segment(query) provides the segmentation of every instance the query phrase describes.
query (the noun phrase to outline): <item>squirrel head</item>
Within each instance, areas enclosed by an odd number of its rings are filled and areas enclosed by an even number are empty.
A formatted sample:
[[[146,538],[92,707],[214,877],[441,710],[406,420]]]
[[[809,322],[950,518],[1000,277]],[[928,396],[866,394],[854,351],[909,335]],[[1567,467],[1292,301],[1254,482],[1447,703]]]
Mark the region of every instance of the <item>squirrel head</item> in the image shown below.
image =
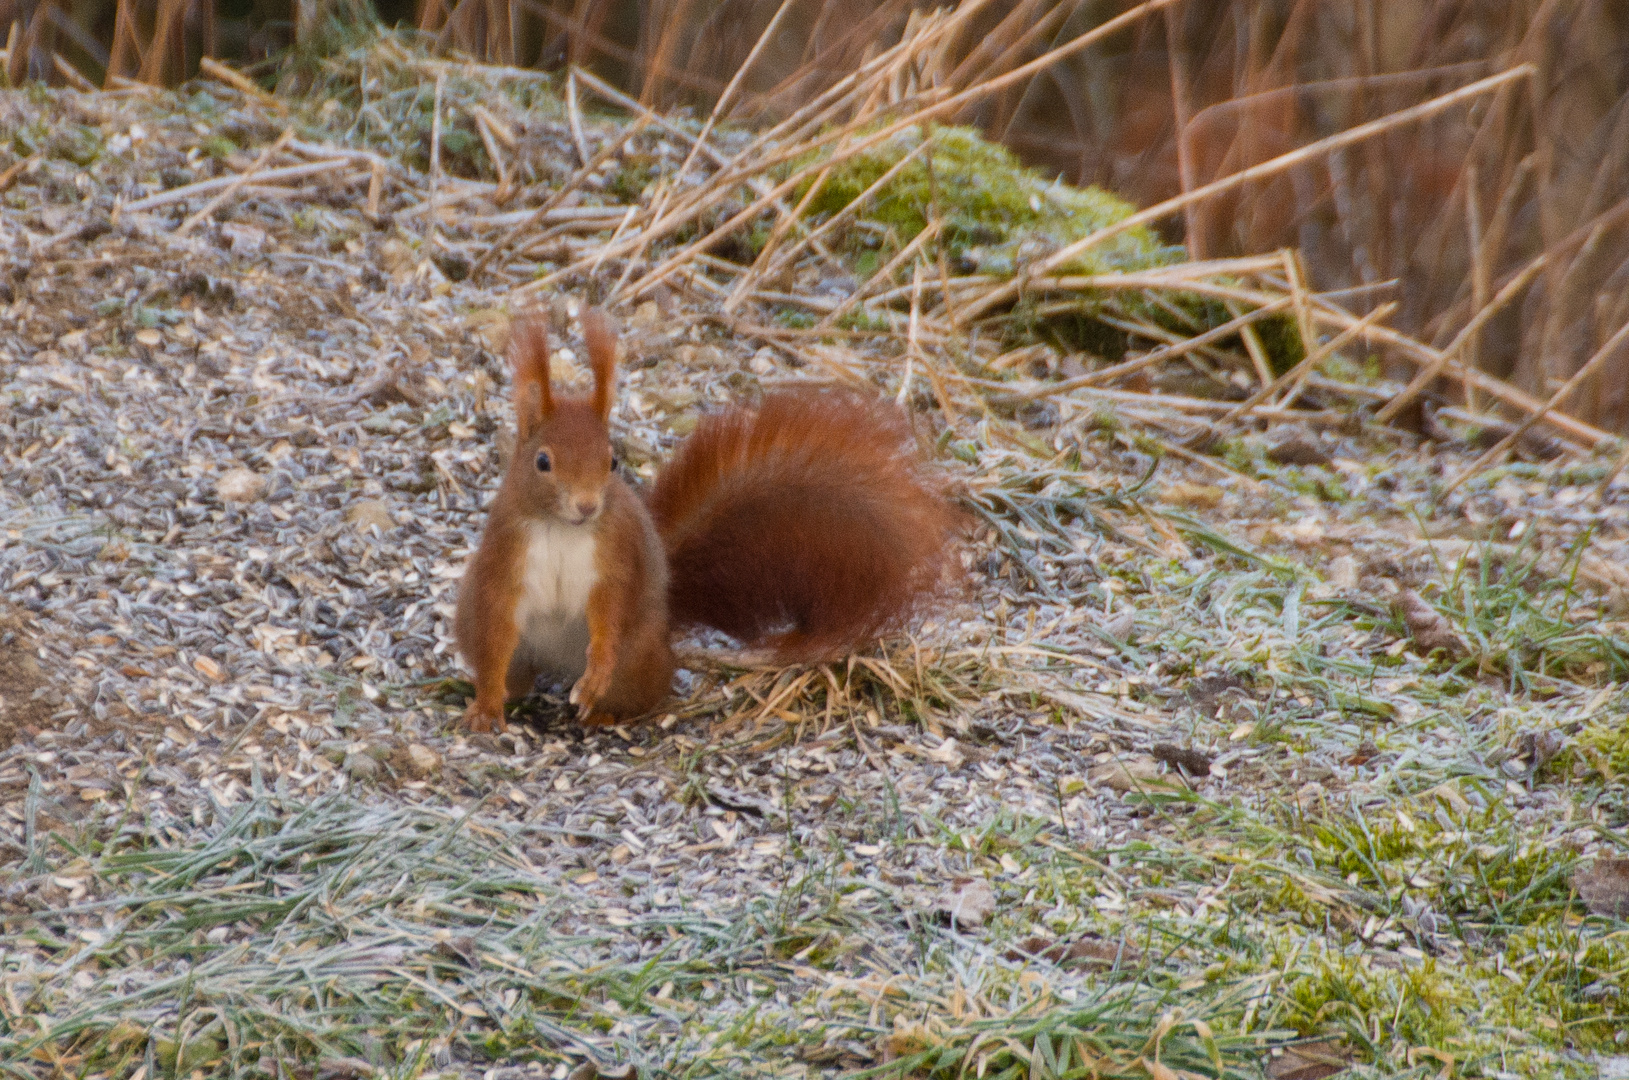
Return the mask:
[[[604,507],[605,491],[614,463],[608,425],[613,390],[616,338],[602,312],[589,309],[582,320],[595,386],[587,397],[557,397],[551,389],[547,329],[541,314],[529,314],[516,319],[510,349],[518,436],[507,482],[519,488],[520,502],[530,516],[555,519],[571,525],[585,525],[596,519]]]

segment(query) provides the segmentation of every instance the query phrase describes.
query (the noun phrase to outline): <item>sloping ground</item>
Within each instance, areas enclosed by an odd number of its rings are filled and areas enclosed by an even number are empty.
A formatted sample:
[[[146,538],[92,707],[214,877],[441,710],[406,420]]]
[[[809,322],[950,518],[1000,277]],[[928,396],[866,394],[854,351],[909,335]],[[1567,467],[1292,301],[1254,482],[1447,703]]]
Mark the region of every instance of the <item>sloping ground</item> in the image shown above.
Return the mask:
[[[181,235],[208,194],[131,212],[161,190],[246,168],[287,120],[275,107],[214,86],[199,94],[6,94],[0,119],[41,153],[1,182],[0,573],[10,604],[0,681],[11,744],[0,758],[0,1061],[10,1075],[527,1076],[811,1076],[820,1075],[1317,1077],[1350,1062],[1358,1075],[1585,1076],[1622,1065],[1629,966],[1624,834],[1627,485],[1597,460],[1495,468],[1432,505],[1471,454],[1332,415],[1345,398],[1229,436],[1219,458],[1180,447],[1187,398],[1089,389],[1014,413],[997,391],[1068,371],[965,344],[958,366],[921,356],[925,382],[908,393],[975,513],[969,594],[906,641],[829,668],[758,671],[698,658],[659,722],[585,733],[546,700],[513,736],[464,738],[447,617],[508,430],[500,349],[511,278],[456,282],[492,241],[493,185],[424,176],[403,128],[344,122],[318,98],[296,106],[307,157],[343,163],[325,174],[254,183]],[[877,328],[799,336],[797,311],[831,271],[816,265],[731,316],[697,280],[621,310],[627,358],[617,418],[625,459],[646,476],[703,407],[780,379],[860,373],[898,389],[904,335]],[[656,131],[559,211],[539,258],[556,267],[614,241],[627,168],[672,169],[685,152],[678,135]],[[484,99],[514,135],[513,170],[570,177],[573,131],[557,100],[533,87]],[[427,104],[436,81],[393,68],[382,101]],[[577,349],[574,289],[554,300],[564,348]],[[333,156],[345,130],[390,158]],[[467,208],[427,224],[433,191]],[[622,128],[589,118],[590,154]]]

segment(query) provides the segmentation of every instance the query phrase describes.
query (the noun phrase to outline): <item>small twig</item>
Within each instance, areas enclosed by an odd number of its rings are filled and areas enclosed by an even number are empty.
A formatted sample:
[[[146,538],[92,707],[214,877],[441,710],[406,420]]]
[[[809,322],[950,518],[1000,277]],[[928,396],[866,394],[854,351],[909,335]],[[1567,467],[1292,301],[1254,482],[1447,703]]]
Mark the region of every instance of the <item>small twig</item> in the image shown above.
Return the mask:
[[[500,138],[497,132],[496,122],[488,111],[480,106],[475,106],[472,111],[482,143],[498,174],[498,188],[494,195],[494,201],[501,206],[509,197],[510,179],[507,158],[499,146]]]
[[[219,176],[182,187],[177,187],[125,204],[124,213],[133,213],[139,210],[155,210],[166,205],[227,187],[235,187],[247,174],[240,173],[233,176]],[[332,158],[326,161],[311,161],[305,165],[288,165],[278,169],[269,169],[258,175],[262,184],[319,176],[350,165],[350,158]],[[26,161],[20,161],[19,165],[26,165]]]
[[[1465,180],[1468,246],[1472,264],[1472,304],[1475,311],[1480,312],[1488,306],[1491,289],[1491,275],[1486,253],[1483,249],[1483,231],[1480,206],[1479,171],[1473,162],[1467,165]],[[1463,347],[1467,368],[1480,369],[1479,328],[1467,336]],[[1476,409],[1475,391],[1471,384],[1464,384],[1467,408]]]
[[[371,165],[365,214],[372,221],[379,220],[380,203],[384,174],[384,165],[383,161],[375,160]]]
[[[1396,311],[1401,304],[1391,301],[1374,309],[1337,334],[1333,339],[1309,353],[1297,364],[1218,419],[1215,426],[1219,427],[1247,415],[1275,392],[1305,372],[1313,371],[1318,364],[1364,332],[1369,327],[1382,321]],[[1277,408],[1281,411],[1287,407],[1287,402],[1279,402]]]
[[[87,93],[98,93],[98,88],[59,54],[53,51],[51,55],[54,68],[77,90]]]
[[[1175,359],[1239,332],[1242,327],[1292,305],[1293,297],[1284,297],[1196,336],[1125,362],[1069,379],[1013,392],[1002,400],[1013,402],[1033,400],[1052,396],[1114,380],[1152,365]]]
[[[1538,70],[1533,63],[1525,63],[1413,107],[1314,142],[1140,211],[1074,242],[1029,267],[960,311],[955,325],[961,326],[1022,291],[1033,277],[1044,275],[1077,260],[1087,251],[1129,231],[1183,210],[1187,205],[1213,197],[1298,166],[1313,159],[1362,142],[1400,126],[1425,120],[1439,113],[1493,91],[1517,79],[1534,76]]]
[[[200,222],[207,218],[251,178],[277,153],[283,149],[294,136],[293,128],[287,128],[271,145],[265,148],[245,171],[239,174],[212,199],[179,226],[174,234],[177,238],[183,236]]]
[[[1311,349],[1316,339],[1316,328],[1311,314],[1310,290],[1307,285],[1307,276],[1300,252],[1287,248],[1282,253],[1286,282],[1294,301],[1298,331],[1305,351]]]
[[[40,161],[40,154],[36,152],[16,162],[0,172],[0,192],[4,192],[16,178],[32,168]]]
[[[577,151],[580,164],[586,166],[590,159],[586,143],[578,100],[577,85],[577,72],[574,66],[568,74],[566,89],[566,103],[569,123],[574,145]]]
[[[906,353],[906,365],[896,400],[897,404],[902,408],[908,408],[908,395],[914,372],[914,366],[918,348],[918,337],[920,313],[920,300],[922,276],[922,265],[920,259],[914,264],[912,298],[908,326]]]
[[[440,150],[441,144],[441,115],[445,78],[445,71],[437,74],[434,96],[431,139],[429,191],[427,211],[431,220],[430,227],[433,233],[436,228],[436,213],[439,187],[441,176]]]
[[[927,224],[907,245],[886,264],[859,287],[823,320],[815,329],[819,330],[831,325],[859,304],[878,282],[891,282],[893,273],[912,258],[939,233],[943,226],[943,219],[937,219]]]
[[[1481,308],[1435,360],[1421,369],[1407,387],[1377,412],[1375,419],[1382,423],[1388,422],[1443,373],[1459,352],[1467,345],[1489,320],[1525,289],[1546,263],[1548,256],[1541,254],[1529,263],[1486,304]],[[1466,383],[1468,390],[1474,384]]]
[[[1246,323],[1240,327],[1239,333],[1255,371],[1258,380],[1263,387],[1267,387],[1273,383],[1270,359],[1253,323]],[[1231,302],[1225,305],[1236,320],[1240,314],[1238,306]]]
[[[199,62],[201,73],[234,87],[248,97],[273,110],[284,114],[288,113],[288,105],[256,84],[250,79],[229,66],[209,57],[203,57]]]
[[[1578,387],[1608,360],[1615,356],[1619,346],[1629,339],[1629,322],[1626,322],[1537,410],[1524,419],[1509,433],[1445,486],[1437,498],[1439,502],[1469,478],[1479,472],[1491,462],[1502,457],[1517,440],[1551,411],[1567,400]]]

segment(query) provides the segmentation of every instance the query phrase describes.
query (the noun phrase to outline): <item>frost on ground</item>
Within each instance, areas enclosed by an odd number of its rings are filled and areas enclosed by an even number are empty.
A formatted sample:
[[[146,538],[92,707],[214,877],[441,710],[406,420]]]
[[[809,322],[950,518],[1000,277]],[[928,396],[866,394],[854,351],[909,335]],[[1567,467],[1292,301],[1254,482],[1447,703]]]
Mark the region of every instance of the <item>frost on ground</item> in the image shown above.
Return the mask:
[[[1168,432],[1071,397],[1012,416],[966,382],[910,395],[974,514],[968,595],[905,639],[839,665],[763,672],[699,659],[652,724],[584,732],[549,698],[509,737],[461,737],[462,689],[447,626],[458,578],[500,470],[508,417],[501,352],[512,271],[463,280],[495,232],[494,184],[442,176],[434,188],[455,207],[432,225],[424,160],[315,97],[297,107],[308,159],[339,168],[245,187],[210,218],[177,235],[207,195],[128,212],[163,191],[245,168],[289,119],[218,86],[169,94],[6,93],[0,128],[20,132],[0,155],[0,583],[0,1061],[9,1075],[536,1076],[646,1075],[1225,1076],[1585,1076],[1621,1070],[1629,978],[1625,697],[1629,487],[1600,460],[1508,464],[1431,503],[1475,453],[1362,425],[1246,428],[1215,455],[1169,453]],[[622,460],[646,478],[702,409],[778,380],[816,376],[833,349],[796,336],[792,296],[819,291],[815,271],[785,283],[787,347],[735,333],[706,290],[672,291],[618,312],[627,352],[616,418]],[[572,137],[553,97],[487,97],[515,137],[517,184],[571,174]],[[584,189],[531,258],[542,273],[611,236],[629,198],[621,165]],[[898,342],[855,339],[852,363],[897,388]],[[576,375],[578,291],[554,295],[560,367]],[[684,156],[676,137],[653,128],[633,140],[643,170]],[[423,110],[435,78],[397,75],[383,106]],[[589,119],[596,143],[619,134],[618,120]],[[475,92],[448,80],[453,112]]]

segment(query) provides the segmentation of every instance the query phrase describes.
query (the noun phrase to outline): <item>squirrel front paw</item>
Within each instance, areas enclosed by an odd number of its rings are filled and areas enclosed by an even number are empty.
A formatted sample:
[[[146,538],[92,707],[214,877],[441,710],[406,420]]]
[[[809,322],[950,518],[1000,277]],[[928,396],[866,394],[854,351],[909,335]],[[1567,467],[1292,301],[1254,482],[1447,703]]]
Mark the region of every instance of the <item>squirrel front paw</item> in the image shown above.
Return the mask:
[[[507,724],[504,717],[501,701],[495,707],[477,698],[467,707],[462,719],[462,724],[466,730],[476,733],[490,732],[496,734],[501,734],[507,731]]]
[[[578,707],[579,717],[586,718],[595,713],[594,707],[610,688],[612,669],[608,666],[591,665],[573,686],[569,696],[569,702]]]

